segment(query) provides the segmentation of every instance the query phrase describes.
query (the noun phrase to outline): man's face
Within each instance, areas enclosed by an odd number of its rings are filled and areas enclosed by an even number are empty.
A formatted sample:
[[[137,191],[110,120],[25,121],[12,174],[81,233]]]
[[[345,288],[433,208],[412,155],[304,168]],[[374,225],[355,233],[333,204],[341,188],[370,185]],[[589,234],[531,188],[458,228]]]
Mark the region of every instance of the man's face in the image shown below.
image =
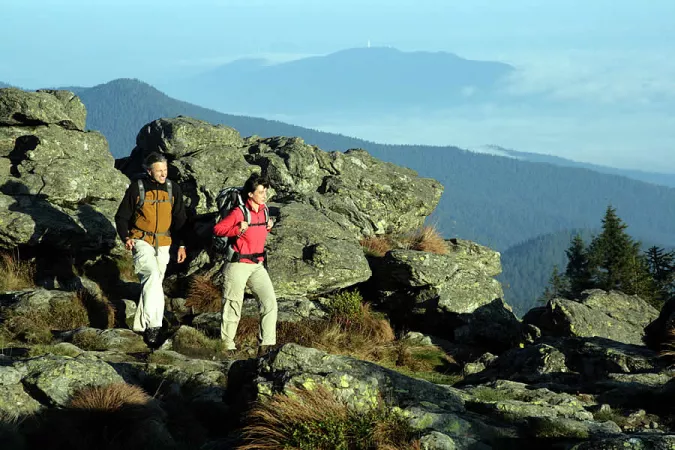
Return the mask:
[[[150,177],[157,182],[161,184],[165,183],[167,176],[168,171],[166,162],[157,162],[152,164],[152,165],[148,170]]]

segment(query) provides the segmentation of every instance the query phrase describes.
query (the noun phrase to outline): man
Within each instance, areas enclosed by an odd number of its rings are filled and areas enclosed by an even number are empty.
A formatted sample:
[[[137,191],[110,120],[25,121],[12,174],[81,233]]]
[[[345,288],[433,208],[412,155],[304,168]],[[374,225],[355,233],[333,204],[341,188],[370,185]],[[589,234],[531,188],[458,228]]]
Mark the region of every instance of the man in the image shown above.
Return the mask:
[[[162,284],[169,257],[169,251],[172,241],[172,235],[178,237],[180,246],[177,253],[177,262],[182,263],[186,257],[186,252],[180,236],[181,230],[186,221],[186,216],[181,189],[178,185],[167,180],[167,159],[159,153],[150,153],[143,163],[147,172],[146,176],[131,183],[127,190],[115,216],[117,231],[127,250],[132,251],[134,268],[141,284],[142,291],[134,319],[133,330],[144,334],[148,346],[154,346],[157,342],[163,319],[165,302]]]
[[[258,299],[261,318],[258,336],[258,356],[263,355],[276,341],[277,303],[274,289],[264,263],[266,258],[265,245],[267,236],[273,225],[272,219],[268,219],[266,200],[269,183],[263,176],[253,173],[246,182],[242,190],[242,199],[250,217],[248,222],[241,208],[235,208],[225,217],[214,226],[214,235],[236,239],[232,245],[233,255],[224,266],[224,286],[223,290],[224,302],[222,311],[221,338],[225,343],[226,349],[232,353],[237,349],[234,340],[240,318],[245,289],[247,285]]]

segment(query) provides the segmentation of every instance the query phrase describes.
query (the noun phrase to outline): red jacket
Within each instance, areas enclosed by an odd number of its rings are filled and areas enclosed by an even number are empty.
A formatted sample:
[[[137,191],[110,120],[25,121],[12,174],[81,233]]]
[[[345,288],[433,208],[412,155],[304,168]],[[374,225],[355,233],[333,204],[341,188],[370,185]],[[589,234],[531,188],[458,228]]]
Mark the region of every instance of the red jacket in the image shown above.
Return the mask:
[[[244,254],[252,254],[263,253],[268,233],[267,225],[265,221],[264,205],[259,205],[257,213],[252,209],[251,200],[247,200],[245,206],[250,212],[250,221],[249,226],[233,244],[234,249],[237,253]],[[246,219],[239,208],[235,208],[224,218],[214,226],[213,231],[216,236],[235,237],[240,234],[240,223]],[[239,261],[246,263],[256,263],[264,260],[261,255],[255,262],[249,259],[243,258]]]

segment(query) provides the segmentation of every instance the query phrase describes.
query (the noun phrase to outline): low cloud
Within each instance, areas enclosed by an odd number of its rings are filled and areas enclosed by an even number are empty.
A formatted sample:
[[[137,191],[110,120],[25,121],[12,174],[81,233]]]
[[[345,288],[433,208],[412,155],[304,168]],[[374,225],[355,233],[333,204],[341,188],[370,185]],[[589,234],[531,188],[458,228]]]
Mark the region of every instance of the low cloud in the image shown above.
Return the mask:
[[[536,56],[514,65],[518,68],[505,82],[504,91],[514,95],[527,95],[536,94],[543,95],[550,100],[565,102],[582,102],[586,104],[635,106],[640,107],[658,106],[675,103],[675,61],[670,56],[656,52],[621,52],[578,51],[546,56]]]

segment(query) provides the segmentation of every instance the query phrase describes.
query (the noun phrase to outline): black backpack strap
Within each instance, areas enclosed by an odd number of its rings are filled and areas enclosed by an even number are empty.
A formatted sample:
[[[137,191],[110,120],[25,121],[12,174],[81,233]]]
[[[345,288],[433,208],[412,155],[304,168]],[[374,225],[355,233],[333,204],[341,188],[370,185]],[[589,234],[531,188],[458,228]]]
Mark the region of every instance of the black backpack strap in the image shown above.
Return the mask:
[[[145,189],[143,181],[140,177],[137,181],[138,185],[139,193],[139,200],[137,205],[137,209],[141,209],[143,207],[145,200]]]
[[[169,201],[173,207],[173,200],[172,191],[173,189],[171,181],[167,179],[166,181],[167,187],[167,192]]]

